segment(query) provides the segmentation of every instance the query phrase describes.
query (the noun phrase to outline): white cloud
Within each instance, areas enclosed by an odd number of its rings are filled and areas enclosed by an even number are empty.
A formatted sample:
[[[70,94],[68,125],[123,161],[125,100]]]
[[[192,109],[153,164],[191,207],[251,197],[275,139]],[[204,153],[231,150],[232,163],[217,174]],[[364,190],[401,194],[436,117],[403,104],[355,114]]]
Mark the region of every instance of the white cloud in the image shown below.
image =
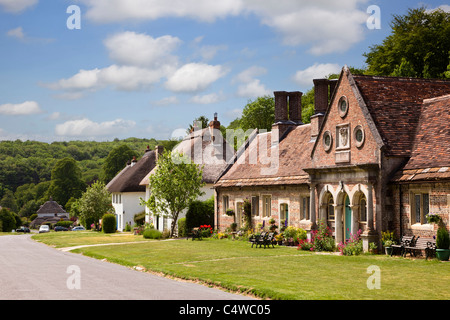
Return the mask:
[[[315,63],[314,65],[307,68],[303,70],[300,70],[296,72],[293,78],[294,81],[301,86],[313,86],[313,79],[319,78],[323,78],[333,73],[340,73],[341,67],[337,64],[330,64],[332,63],[323,64]]]
[[[12,29],[7,32],[7,34],[8,36],[22,40],[25,38],[25,35],[23,31],[22,27],[17,27],[19,28]]]
[[[190,101],[194,103],[201,104],[211,104],[216,103],[221,100],[221,98],[219,94],[215,93],[210,93],[212,94],[201,95],[197,95],[191,98]]]
[[[227,72],[221,65],[210,65],[202,63],[189,63],[180,68],[167,79],[166,88],[174,92],[198,92],[205,89],[220,78],[224,76]]]
[[[143,89],[160,81],[161,78],[173,72],[173,69],[169,66],[164,66],[160,69],[155,70],[131,66],[124,66],[112,65],[102,69],[81,70],[73,76],[67,79],[62,79],[54,83],[43,85],[54,90],[90,90],[95,91],[110,85],[119,90],[123,90],[127,91]],[[81,97],[78,92],[65,98],[73,98]]]
[[[167,105],[176,104],[180,102],[176,96],[170,96],[172,97],[167,97],[162,99],[155,102],[153,103],[156,105],[163,106]]]
[[[125,120],[121,119],[117,119],[113,121],[109,121],[98,123],[92,121],[86,118],[82,119],[68,121],[61,124],[58,124],[55,128],[55,134],[59,136],[70,137],[95,137],[111,135],[127,132],[137,124],[133,121]]]
[[[222,0],[218,1],[204,0],[136,0],[132,1],[126,0],[81,0],[87,5],[88,9],[86,17],[96,22],[106,23],[129,20],[153,20],[165,17],[186,17],[208,22],[212,22],[219,18],[224,18],[231,15],[236,15],[240,13],[242,9],[242,0]]]
[[[266,74],[268,72],[265,68],[257,66],[253,66],[238,74],[232,81],[240,83],[237,92],[238,96],[243,97],[252,98],[260,96],[268,95],[272,94],[270,90],[266,88],[264,84],[262,84],[260,80],[255,78],[256,77]]]
[[[0,5],[6,12],[15,13],[19,13],[38,3],[38,0],[0,0]]]
[[[0,114],[7,115],[29,115],[41,113],[43,112],[40,108],[38,103],[34,101],[26,101],[26,102],[18,104],[6,104],[0,105]]]
[[[439,9],[443,10],[445,12],[450,13],[450,5],[449,5],[443,4],[445,5],[442,5],[436,8],[432,9],[429,9],[425,11],[428,13],[433,12]]]
[[[111,59],[121,64],[145,67],[157,68],[163,65],[176,65],[178,58],[170,54],[183,42],[179,38],[166,35],[158,38],[154,38],[145,34],[140,34],[133,32],[123,32],[112,36],[104,41],[105,46],[109,50]]]
[[[278,31],[281,35],[284,44],[293,46],[304,45],[310,46],[310,53],[317,55],[338,52],[345,52],[354,44],[362,40],[366,21],[368,17],[365,6],[369,0],[343,0],[339,1],[331,0],[285,0],[281,3],[277,0],[223,0],[219,1],[201,0],[137,0],[133,1],[125,0],[81,0],[87,5],[88,9],[86,16],[90,19],[101,23],[140,19],[145,20],[151,20],[168,17],[181,17],[204,21],[212,22],[220,18],[239,15],[253,14],[259,18],[262,23]]]

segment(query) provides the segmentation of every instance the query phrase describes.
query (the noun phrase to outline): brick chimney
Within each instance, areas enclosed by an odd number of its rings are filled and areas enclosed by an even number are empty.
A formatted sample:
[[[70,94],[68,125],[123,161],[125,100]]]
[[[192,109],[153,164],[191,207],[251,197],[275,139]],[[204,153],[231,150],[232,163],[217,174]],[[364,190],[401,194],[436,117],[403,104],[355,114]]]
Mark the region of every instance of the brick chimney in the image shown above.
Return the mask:
[[[217,112],[215,113],[214,114],[214,120],[209,122],[209,130],[211,141],[215,141],[216,139],[215,134],[220,134],[216,131],[219,130],[220,132],[220,121],[218,121],[218,116]],[[214,130],[215,129],[217,130]]]
[[[272,130],[278,129],[280,138],[292,127],[294,127],[299,124],[302,124],[301,119],[301,101],[302,93],[297,91],[293,92],[279,91],[274,91],[275,101],[275,122],[272,126]]]
[[[327,79],[314,79],[313,82],[314,82],[315,100],[314,106],[315,108],[315,113],[321,113],[325,114],[326,111],[328,106],[328,100],[329,80]]]
[[[155,157],[156,157],[155,161],[158,161],[159,156],[164,152],[164,147],[162,146],[155,146]]]
[[[304,93],[297,91],[293,92],[289,92],[288,94],[289,98],[289,120],[293,121],[294,122],[301,123],[302,121],[302,107],[301,102],[302,94]]]

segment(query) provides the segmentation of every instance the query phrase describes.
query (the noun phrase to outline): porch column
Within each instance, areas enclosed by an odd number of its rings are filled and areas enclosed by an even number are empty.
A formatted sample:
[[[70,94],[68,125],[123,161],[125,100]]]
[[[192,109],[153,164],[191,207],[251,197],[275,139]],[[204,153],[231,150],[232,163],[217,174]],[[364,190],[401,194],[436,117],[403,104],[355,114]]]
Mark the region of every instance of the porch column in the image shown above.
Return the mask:
[[[335,240],[336,244],[337,244],[344,241],[343,228],[343,214],[344,206],[342,205],[335,205],[334,207],[335,221]]]
[[[367,199],[367,223],[366,230],[362,233],[361,237],[363,241],[363,251],[368,253],[369,249],[369,244],[372,242],[377,242],[378,238],[377,233],[376,235],[374,226],[373,205],[373,195],[372,193],[373,187],[371,183],[367,183],[367,192],[368,190]]]
[[[368,214],[367,221],[367,232],[370,233],[373,231],[374,231],[374,225],[373,206],[373,191],[372,193],[373,188],[371,183],[368,183],[367,186],[368,195],[367,200],[367,216]]]
[[[314,229],[316,228],[316,203],[315,192],[316,184],[311,184],[310,189],[310,214],[311,228]]]
[[[357,234],[357,233],[359,229],[359,210],[360,206],[358,205],[352,205],[350,206],[352,217],[352,229],[351,231],[353,235]]]

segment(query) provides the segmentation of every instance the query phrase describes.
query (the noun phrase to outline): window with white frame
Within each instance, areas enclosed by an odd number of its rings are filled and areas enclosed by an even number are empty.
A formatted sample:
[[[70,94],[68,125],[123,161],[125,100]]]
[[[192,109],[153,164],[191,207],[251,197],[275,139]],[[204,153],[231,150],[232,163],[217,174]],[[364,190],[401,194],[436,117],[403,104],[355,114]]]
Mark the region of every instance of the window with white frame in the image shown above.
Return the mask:
[[[271,215],[271,196],[269,195],[264,195],[263,198],[263,217],[270,217]]]
[[[225,195],[222,197],[223,213],[224,215],[229,208],[229,196]]]
[[[410,201],[411,213],[411,224],[427,224],[428,222],[426,216],[429,212],[430,203],[429,202],[429,192],[412,192]]]
[[[259,196],[252,196],[251,205],[251,212],[252,216],[259,216]]]
[[[301,206],[301,219],[304,220],[310,220],[310,196],[301,196],[300,202]]]

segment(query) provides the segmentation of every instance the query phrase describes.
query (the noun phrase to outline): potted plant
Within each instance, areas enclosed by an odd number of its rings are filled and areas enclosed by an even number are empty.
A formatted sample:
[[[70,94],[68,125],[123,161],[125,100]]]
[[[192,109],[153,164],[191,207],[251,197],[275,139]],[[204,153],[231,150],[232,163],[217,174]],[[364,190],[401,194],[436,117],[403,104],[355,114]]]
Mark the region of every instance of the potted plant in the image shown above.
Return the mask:
[[[393,232],[388,230],[389,231],[383,232],[382,233],[382,242],[383,246],[385,249],[386,255],[391,255],[392,251],[393,250],[392,245],[395,244],[393,236]]]
[[[234,222],[230,224],[230,228],[232,232],[235,232],[237,228],[237,223]]]
[[[441,220],[440,216],[436,213],[430,213],[426,215],[427,220],[429,224],[433,223],[438,224]]]
[[[280,233],[280,234],[275,235],[275,240],[276,240],[278,245],[282,245],[283,239],[283,234]]]
[[[437,232],[436,241],[436,256],[439,260],[443,261],[447,261],[449,260],[450,252],[450,238],[449,234],[447,230],[444,226],[440,226]]]
[[[234,216],[235,213],[233,209],[229,208],[231,209],[227,209],[226,211],[226,215],[230,216]]]

